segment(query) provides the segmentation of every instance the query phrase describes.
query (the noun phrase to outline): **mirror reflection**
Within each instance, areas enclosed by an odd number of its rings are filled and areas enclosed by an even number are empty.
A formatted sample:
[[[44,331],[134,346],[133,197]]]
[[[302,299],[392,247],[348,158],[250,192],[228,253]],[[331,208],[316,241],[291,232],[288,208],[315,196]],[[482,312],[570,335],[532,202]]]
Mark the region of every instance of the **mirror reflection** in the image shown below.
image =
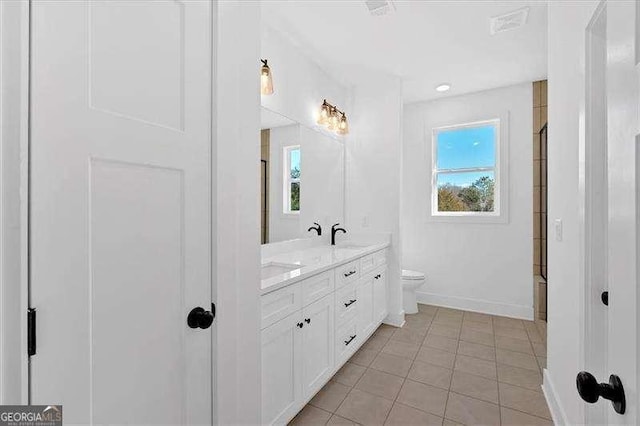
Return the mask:
[[[261,170],[261,244],[277,242],[300,238],[318,236],[319,231],[324,236],[328,235],[332,224],[342,221],[344,208],[344,147],[343,143],[315,129],[311,129],[268,109],[263,107],[261,111],[261,132],[260,136],[261,152],[260,166]]]

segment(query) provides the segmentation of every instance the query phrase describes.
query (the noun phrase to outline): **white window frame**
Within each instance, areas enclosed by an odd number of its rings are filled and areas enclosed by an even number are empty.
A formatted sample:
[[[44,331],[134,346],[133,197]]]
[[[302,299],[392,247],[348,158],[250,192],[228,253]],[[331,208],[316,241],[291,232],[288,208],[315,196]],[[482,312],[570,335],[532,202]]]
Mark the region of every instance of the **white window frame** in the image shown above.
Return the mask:
[[[457,222],[504,223],[508,221],[507,178],[508,174],[507,165],[504,159],[508,158],[508,145],[507,141],[508,131],[508,112],[489,118],[436,127],[431,129],[431,204],[429,221]],[[495,128],[495,162],[493,167],[486,167],[451,169],[437,169],[437,163],[438,156],[437,147],[438,135],[442,132],[460,129],[487,126],[492,124]],[[482,172],[485,171],[493,171],[495,180],[494,193],[494,212],[442,212],[438,211],[438,200],[437,179],[440,174],[468,172]]]
[[[295,179],[291,177],[291,151],[298,150],[300,151],[301,147],[300,145],[291,145],[283,147],[283,197],[283,215],[299,216],[301,210],[293,211],[291,209],[291,184],[296,182],[300,184],[300,178]]]

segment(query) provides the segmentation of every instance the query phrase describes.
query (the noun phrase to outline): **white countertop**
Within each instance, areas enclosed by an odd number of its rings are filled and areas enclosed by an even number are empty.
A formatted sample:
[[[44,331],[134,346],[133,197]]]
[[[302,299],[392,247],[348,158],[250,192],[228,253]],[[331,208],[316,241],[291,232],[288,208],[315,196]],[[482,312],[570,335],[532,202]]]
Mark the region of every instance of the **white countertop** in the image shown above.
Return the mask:
[[[285,273],[263,279],[261,282],[261,296],[309,277],[349,262],[371,253],[381,250],[389,246],[389,242],[382,242],[359,247],[348,246],[349,248],[342,246],[320,246],[305,248],[277,254],[267,258],[262,258],[262,265],[277,264],[298,265],[302,265],[300,268],[291,270]]]

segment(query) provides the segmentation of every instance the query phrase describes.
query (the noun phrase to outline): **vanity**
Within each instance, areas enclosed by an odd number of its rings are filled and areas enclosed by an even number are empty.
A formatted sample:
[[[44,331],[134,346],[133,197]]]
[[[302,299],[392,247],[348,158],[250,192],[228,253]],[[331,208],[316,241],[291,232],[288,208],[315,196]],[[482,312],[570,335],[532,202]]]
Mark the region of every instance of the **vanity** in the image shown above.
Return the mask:
[[[262,261],[260,290],[261,318],[262,424],[287,424],[363,344],[387,316],[387,253],[391,239],[389,234],[353,234],[345,225],[345,138],[322,127],[310,127],[263,106],[261,110],[260,157],[261,177],[261,223]]]
[[[363,245],[318,245],[295,249],[263,258],[263,278],[261,284],[261,345],[262,367],[262,424],[287,424],[330,379],[379,326],[387,315],[387,288],[386,271],[388,241]]]

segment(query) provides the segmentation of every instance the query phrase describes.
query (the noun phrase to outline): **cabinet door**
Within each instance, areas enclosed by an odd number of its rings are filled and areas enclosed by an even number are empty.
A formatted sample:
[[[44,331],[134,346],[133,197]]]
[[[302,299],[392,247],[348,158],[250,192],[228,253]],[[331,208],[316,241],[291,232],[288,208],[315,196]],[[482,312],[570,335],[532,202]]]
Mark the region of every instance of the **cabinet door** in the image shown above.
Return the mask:
[[[262,414],[263,424],[281,423],[285,422],[295,414],[302,399],[301,364],[301,354],[303,327],[302,316],[300,310],[263,330],[261,336],[262,362]]]
[[[373,291],[374,319],[375,322],[381,322],[387,315],[387,289],[386,268],[381,268],[374,275]]]
[[[305,398],[316,393],[330,377],[333,372],[334,365],[334,306],[333,295],[329,295],[304,308],[303,313],[302,356],[302,380],[303,394]]]
[[[373,330],[374,322],[378,319],[374,315],[374,281],[375,283],[374,275],[369,275],[358,283],[357,291],[358,309],[358,315],[359,329],[363,337],[365,337]]]

